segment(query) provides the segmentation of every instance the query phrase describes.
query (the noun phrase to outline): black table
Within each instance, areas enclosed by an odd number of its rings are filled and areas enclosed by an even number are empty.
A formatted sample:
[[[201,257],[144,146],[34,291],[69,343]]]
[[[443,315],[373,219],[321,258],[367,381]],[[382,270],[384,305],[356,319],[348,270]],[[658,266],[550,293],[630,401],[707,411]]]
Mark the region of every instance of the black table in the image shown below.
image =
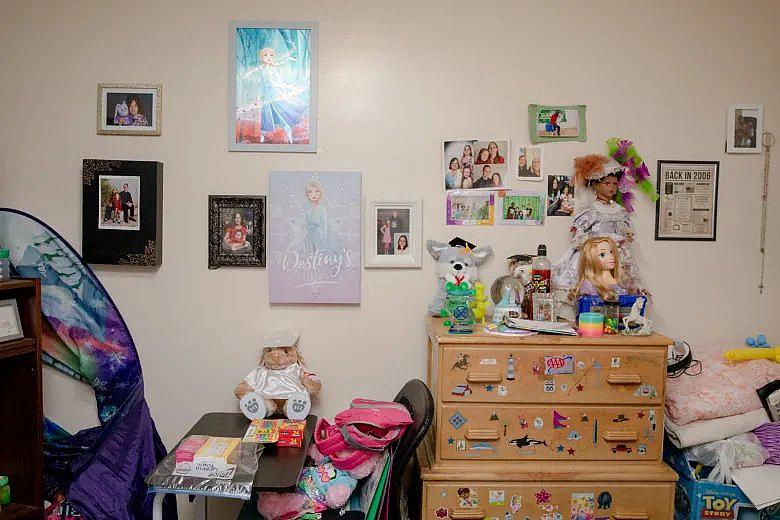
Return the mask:
[[[303,442],[301,448],[277,448],[275,444],[266,445],[258,461],[258,467],[253,486],[254,490],[265,490],[286,488],[296,485],[305,461],[306,455],[313,437],[313,432],[318,418],[313,415],[309,415],[306,420],[306,427]],[[242,438],[246,432],[250,422],[242,413],[212,412],[204,415],[190,430],[183,438],[193,435],[206,435],[222,437],[235,437]]]
[[[317,419],[315,415],[309,415],[306,420],[306,427],[301,448],[278,448],[273,444],[266,445],[258,460],[258,467],[253,484],[253,497],[261,490],[280,490],[295,486],[301,473],[312,438]],[[233,437],[242,438],[246,432],[250,422],[242,413],[220,412],[212,412],[204,415],[184,436],[175,447],[191,435],[207,435],[221,437]],[[154,502],[153,515],[154,520],[162,519],[162,498],[173,491],[158,492]],[[206,518],[206,496],[197,499],[196,518]],[[181,494],[192,494],[183,489]],[[176,447],[169,453],[174,455]]]

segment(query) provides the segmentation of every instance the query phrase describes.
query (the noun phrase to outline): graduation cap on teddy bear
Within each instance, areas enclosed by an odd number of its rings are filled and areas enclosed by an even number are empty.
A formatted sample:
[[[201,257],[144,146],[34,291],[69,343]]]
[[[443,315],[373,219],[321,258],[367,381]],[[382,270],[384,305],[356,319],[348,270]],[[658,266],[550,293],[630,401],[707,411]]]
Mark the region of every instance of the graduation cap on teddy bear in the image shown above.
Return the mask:
[[[476,245],[472,243],[467,241],[460,237],[456,237],[451,240],[447,243],[452,247],[458,247],[463,248],[468,250],[472,250],[476,248]]]

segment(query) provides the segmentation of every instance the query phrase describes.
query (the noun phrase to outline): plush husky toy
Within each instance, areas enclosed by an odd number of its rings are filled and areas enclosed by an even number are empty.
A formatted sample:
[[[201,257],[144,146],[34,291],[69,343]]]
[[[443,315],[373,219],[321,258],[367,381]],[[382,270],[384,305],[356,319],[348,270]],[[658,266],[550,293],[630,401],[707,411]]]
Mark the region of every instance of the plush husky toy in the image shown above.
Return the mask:
[[[457,237],[447,244],[428,240],[426,246],[431,255],[437,263],[438,288],[435,296],[428,309],[430,315],[439,316],[445,303],[446,295],[445,283],[449,282],[459,284],[464,282],[473,283],[479,280],[479,268],[492,254],[492,248],[488,246],[477,248],[475,245]]]

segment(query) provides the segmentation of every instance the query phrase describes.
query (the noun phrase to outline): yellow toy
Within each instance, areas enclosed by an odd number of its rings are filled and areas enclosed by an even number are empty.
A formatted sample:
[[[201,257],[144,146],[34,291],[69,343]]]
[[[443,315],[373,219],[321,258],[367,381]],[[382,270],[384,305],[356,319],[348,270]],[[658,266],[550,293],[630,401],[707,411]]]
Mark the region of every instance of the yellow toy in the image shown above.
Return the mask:
[[[741,348],[731,349],[724,352],[724,356],[729,362],[733,362],[760,359],[768,359],[778,363],[780,363],[780,347],[764,347],[760,348]]]
[[[485,294],[485,285],[479,282],[474,283],[475,295],[469,305],[473,310],[475,316],[475,320],[482,324],[485,324],[485,318],[488,304],[486,295]]]

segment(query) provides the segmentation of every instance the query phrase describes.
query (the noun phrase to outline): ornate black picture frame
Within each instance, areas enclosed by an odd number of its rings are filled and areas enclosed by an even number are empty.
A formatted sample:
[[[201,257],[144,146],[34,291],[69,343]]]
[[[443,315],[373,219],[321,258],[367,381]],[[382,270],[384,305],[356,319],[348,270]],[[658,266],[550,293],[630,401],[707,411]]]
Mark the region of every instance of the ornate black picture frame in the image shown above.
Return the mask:
[[[137,161],[84,159],[82,174],[83,195],[82,208],[82,257],[88,264],[119,265],[156,268],[162,265],[163,164],[155,161]]]
[[[210,195],[208,203],[208,219],[209,223],[208,240],[208,269],[216,269],[222,266],[239,267],[266,267],[266,196],[232,195]]]

